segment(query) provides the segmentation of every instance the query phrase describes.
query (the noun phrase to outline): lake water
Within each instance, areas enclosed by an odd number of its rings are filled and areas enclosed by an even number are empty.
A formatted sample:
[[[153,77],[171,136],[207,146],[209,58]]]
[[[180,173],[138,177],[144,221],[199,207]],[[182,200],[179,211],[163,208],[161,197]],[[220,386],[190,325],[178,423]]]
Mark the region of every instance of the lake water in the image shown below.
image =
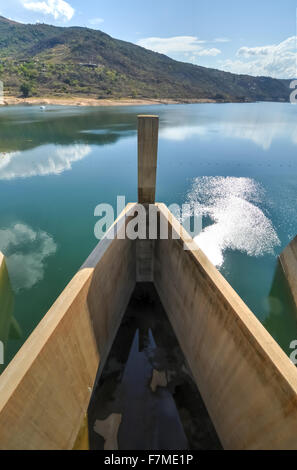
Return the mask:
[[[290,354],[290,342],[297,338],[297,317],[286,283],[278,266],[277,256],[297,233],[297,135],[296,106],[290,104],[258,103],[254,104],[212,104],[95,108],[48,106],[44,112],[37,107],[4,107],[0,109],[0,248],[6,256],[14,297],[14,312],[6,312],[6,316],[13,315],[16,334],[11,334],[6,345],[5,364],[11,359],[97,243],[94,233],[94,208],[101,202],[111,203],[115,208],[117,195],[125,195],[127,202],[137,200],[137,114],[158,114],[160,118],[160,131],[157,182],[157,200],[167,203],[199,202],[203,218],[203,231],[197,238],[198,243],[285,351]]]

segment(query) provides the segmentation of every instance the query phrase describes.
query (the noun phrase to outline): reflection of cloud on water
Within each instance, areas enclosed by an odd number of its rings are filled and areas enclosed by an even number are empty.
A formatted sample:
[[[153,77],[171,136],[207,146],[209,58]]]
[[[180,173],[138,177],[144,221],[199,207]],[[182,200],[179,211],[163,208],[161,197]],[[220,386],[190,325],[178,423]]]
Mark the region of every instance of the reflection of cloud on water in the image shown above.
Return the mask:
[[[263,196],[263,191],[260,185],[250,178],[220,177],[200,177],[195,179],[191,190],[188,194],[187,199],[191,204],[198,203],[200,213],[210,219],[213,223],[205,228],[194,240],[216,266],[221,266],[224,261],[224,252],[228,249],[240,251],[250,256],[261,256],[267,254],[273,254],[274,247],[281,244],[272,223],[257,205]]]
[[[173,127],[164,128],[160,130],[160,138],[177,141],[181,141],[198,136],[213,136],[214,131],[219,136],[230,138],[249,140],[256,144],[264,150],[268,150],[275,139],[286,136],[290,139],[292,143],[297,144],[297,140],[296,136],[297,132],[297,125],[292,124],[288,127],[287,123],[274,122],[268,123],[263,123],[251,120],[250,121],[241,123],[229,122],[228,121],[214,124],[209,123],[204,125]]]
[[[235,125],[231,123],[226,123],[223,127],[222,131],[225,136],[242,139],[249,140],[256,144],[264,150],[269,150],[274,140],[277,139],[287,137],[292,143],[297,144],[296,134],[297,130],[297,124],[293,123],[281,122],[278,119],[274,121],[263,123],[256,120],[255,121],[251,119],[249,122],[246,122]]]
[[[208,136],[213,137],[214,132],[219,136],[223,137],[249,140],[266,151],[270,148],[274,140],[285,138],[292,143],[297,145],[297,125],[295,112],[294,108],[283,107],[270,109],[269,106],[266,108],[249,105],[244,106],[240,105],[226,108],[225,115],[207,113],[201,108],[201,114],[191,116],[191,122],[187,126],[186,115],[184,122],[174,122],[160,129],[160,137],[164,139],[182,141],[197,136]]]
[[[0,158],[0,179],[10,180],[16,178],[22,178],[54,174],[59,174],[72,168],[72,163],[83,159],[90,153],[91,147],[87,145],[82,145],[77,144],[69,146],[43,146],[22,152],[7,153]]]
[[[173,126],[175,127],[167,127],[161,128],[159,134],[160,138],[162,138],[170,140],[182,141],[188,138],[195,137],[193,136],[200,135],[205,135],[207,132],[207,128],[202,126],[185,126],[177,127]]]
[[[0,229],[0,249],[6,256],[6,260],[10,278],[14,290],[17,291],[21,289],[29,289],[44,278],[45,263],[45,259],[56,252],[57,247],[52,237],[42,230],[35,231],[26,224],[18,223],[11,227],[6,229]]]

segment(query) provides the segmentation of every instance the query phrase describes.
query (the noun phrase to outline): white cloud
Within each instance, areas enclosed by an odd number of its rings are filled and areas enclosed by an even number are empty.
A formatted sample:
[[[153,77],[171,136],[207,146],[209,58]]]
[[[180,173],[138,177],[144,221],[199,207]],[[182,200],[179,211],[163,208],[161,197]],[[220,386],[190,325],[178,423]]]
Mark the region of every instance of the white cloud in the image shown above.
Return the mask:
[[[99,18],[93,18],[89,20],[89,24],[91,24],[93,26],[97,26],[103,23],[104,21],[104,19],[97,17]]]
[[[276,78],[285,78],[292,79],[297,76],[296,65],[297,56],[296,51],[296,37],[294,36],[285,40],[278,44],[255,47],[242,47],[236,52],[237,59],[233,60],[229,59],[220,63],[220,67],[221,69],[235,73],[248,74],[256,76],[270,76]]]
[[[72,18],[75,12],[74,8],[70,4],[63,0],[46,0],[37,2],[35,1],[30,2],[25,0],[23,4],[24,8],[36,12],[42,13],[46,15],[52,15],[55,20],[62,18],[68,20]]]
[[[220,54],[221,52],[221,50],[216,48],[212,48],[208,49],[202,49],[196,52],[195,55],[198,56],[216,56]]]
[[[143,38],[138,41],[138,45],[157,52],[166,54],[176,52],[193,52],[197,50],[201,45],[204,41],[200,40],[196,37],[192,36],[179,36],[175,37],[165,38],[155,37]]]
[[[52,237],[42,230],[35,231],[27,225],[21,223],[17,223],[11,227],[0,230],[0,249],[5,255],[10,278],[12,286],[15,291],[22,289],[29,289],[43,279],[45,270],[45,259],[54,254],[57,250],[57,246]]]
[[[197,56],[215,56],[221,53],[220,49],[214,48],[206,48],[201,45],[207,42],[198,38],[194,36],[177,36],[167,38],[153,37],[145,38],[138,40],[138,45],[157,52],[164,54],[191,53],[190,59],[193,60]]]
[[[226,43],[231,41],[231,39],[223,37],[218,37],[220,38],[215,38],[213,42],[220,43]]]

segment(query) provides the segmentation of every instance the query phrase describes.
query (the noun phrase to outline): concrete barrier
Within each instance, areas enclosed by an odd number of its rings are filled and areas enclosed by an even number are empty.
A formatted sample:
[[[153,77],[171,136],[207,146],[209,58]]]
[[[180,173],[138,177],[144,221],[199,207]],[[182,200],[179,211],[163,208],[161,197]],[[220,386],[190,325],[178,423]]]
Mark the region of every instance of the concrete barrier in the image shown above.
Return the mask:
[[[297,449],[297,369],[274,340],[223,277],[200,250],[192,251],[185,251],[183,245],[190,238],[177,221],[163,204],[159,204],[161,223],[169,222],[170,232],[181,233],[181,240],[160,240],[155,241],[154,282],[161,299],[209,412],[218,434],[225,449]]]
[[[135,253],[134,244],[129,240],[109,240],[107,235],[98,245],[79,271],[71,281],[8,366],[0,377],[0,449],[72,449],[86,412],[99,364],[103,365],[135,285]],[[134,206],[129,204],[113,226],[117,234],[129,220],[129,210]]]
[[[169,226],[169,240],[154,239],[153,277],[155,285],[224,448],[229,449],[297,449],[297,370],[285,354],[223,277],[200,250],[184,250],[184,244],[190,243],[193,249],[193,241],[164,205],[157,204],[161,224]],[[137,259],[136,252],[137,240],[110,240],[106,236],[98,245],[4,372],[0,378],[0,449],[71,449],[84,419],[98,367],[102,368],[135,284]],[[133,216],[136,205],[129,205],[115,224],[117,234]],[[172,239],[172,233],[180,233],[181,239]]]

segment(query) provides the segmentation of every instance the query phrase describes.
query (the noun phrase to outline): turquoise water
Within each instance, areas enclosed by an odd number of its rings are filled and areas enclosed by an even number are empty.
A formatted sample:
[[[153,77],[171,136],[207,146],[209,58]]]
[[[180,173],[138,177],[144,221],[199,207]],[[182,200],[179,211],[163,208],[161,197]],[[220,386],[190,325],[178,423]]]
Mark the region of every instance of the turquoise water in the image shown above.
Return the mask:
[[[0,109],[0,249],[5,253],[14,296],[14,316],[22,333],[20,338],[10,338],[6,348],[5,360],[7,364],[97,243],[94,233],[94,208],[101,202],[111,203],[115,208],[117,195],[125,195],[127,202],[137,200],[137,114],[153,113],[160,115],[160,130],[157,184],[157,200],[167,203],[199,203],[203,217],[204,230],[196,240],[286,352],[290,352],[290,342],[297,338],[297,316],[277,261],[277,256],[297,232],[297,155],[297,140],[296,107],[289,104],[258,103],[254,104],[208,104],[130,107],[92,108],[48,106],[44,112],[37,107],[13,107]]]

